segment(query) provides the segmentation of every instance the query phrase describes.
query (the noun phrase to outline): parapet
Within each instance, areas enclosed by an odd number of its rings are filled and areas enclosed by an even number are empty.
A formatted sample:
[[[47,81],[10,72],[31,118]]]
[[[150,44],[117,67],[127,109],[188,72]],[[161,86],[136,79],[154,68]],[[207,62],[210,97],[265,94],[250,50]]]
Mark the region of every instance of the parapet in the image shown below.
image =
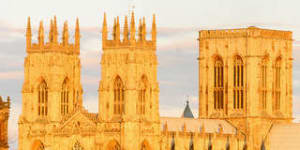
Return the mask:
[[[75,31],[75,35],[74,40],[75,38],[75,43],[73,44],[69,43],[69,34],[68,25],[67,21],[65,21],[62,33],[62,39],[60,43],[58,40],[58,33],[56,17],[54,17],[53,21],[51,18],[50,24],[49,37],[47,42],[45,44],[45,36],[43,23],[41,20],[40,23],[38,34],[38,43],[32,43],[32,36],[30,18],[29,16],[28,19],[26,33],[26,47],[27,53],[46,52],[58,52],[70,54],[79,54],[80,52],[80,38],[79,21],[77,17]]]
[[[209,39],[228,38],[239,38],[244,37],[263,38],[277,39],[288,40],[292,40],[292,32],[288,31],[273,30],[257,28],[258,27],[249,26],[251,27],[238,29],[234,29],[214,30],[203,30],[199,31],[199,40],[204,39]]]
[[[103,26],[102,31],[102,44],[103,50],[110,49],[126,48],[130,48],[147,49],[156,50],[156,26],[155,15],[153,15],[152,29],[151,33],[152,35],[152,39],[147,41],[146,36],[146,28],[145,17],[142,18],[144,19],[139,19],[139,24],[137,33],[138,33],[136,38],[136,30],[134,13],[132,12],[130,24],[130,28],[129,30],[127,16],[125,16],[125,18],[123,30],[123,39],[121,39],[121,33],[120,28],[119,17],[115,18],[114,21],[112,36],[113,37],[112,39],[108,39],[108,31],[107,27],[106,14],[104,14]]]

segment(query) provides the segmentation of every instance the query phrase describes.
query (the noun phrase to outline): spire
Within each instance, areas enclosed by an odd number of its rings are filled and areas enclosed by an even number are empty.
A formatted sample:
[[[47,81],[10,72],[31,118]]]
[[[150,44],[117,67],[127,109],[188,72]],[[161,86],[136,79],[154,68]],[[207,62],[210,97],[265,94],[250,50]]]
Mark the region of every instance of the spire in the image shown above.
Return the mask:
[[[75,47],[78,48],[80,47],[80,33],[79,24],[79,20],[77,17],[76,21],[75,34]]]
[[[57,25],[56,16],[54,16],[54,20],[53,33],[53,41],[54,43],[58,43],[58,32]]]
[[[49,43],[52,43],[53,41],[53,21],[51,18],[50,22],[50,26],[49,37]]]
[[[155,42],[156,42],[156,31],[157,33],[156,28],[156,21],[155,14],[153,14],[153,18],[152,29],[152,41]]]
[[[63,30],[62,41],[63,41],[63,45],[68,45],[69,40],[68,25],[67,21],[65,21]]]
[[[39,45],[42,46],[44,45],[44,32],[43,21],[40,21],[39,31],[38,38]]]
[[[123,33],[124,41],[128,41],[128,25],[127,16],[125,16],[124,30]]]
[[[32,36],[31,29],[30,17],[28,17],[27,22],[26,37],[26,44],[27,48],[30,48],[31,46],[31,40]]]
[[[145,41],[146,39],[146,28],[145,17],[143,17],[142,28],[142,40]]]
[[[135,41],[135,21],[134,12],[132,12],[131,21],[130,35],[130,39],[131,41]]]
[[[107,40],[107,31],[108,33],[107,28],[107,24],[106,17],[106,13],[104,13],[104,17],[102,31],[102,41]]]
[[[183,113],[182,116],[182,118],[194,118],[194,117],[189,105],[189,101],[185,102],[187,103]]]
[[[116,40],[119,41],[120,41],[120,29],[119,16],[117,18],[116,31]]]

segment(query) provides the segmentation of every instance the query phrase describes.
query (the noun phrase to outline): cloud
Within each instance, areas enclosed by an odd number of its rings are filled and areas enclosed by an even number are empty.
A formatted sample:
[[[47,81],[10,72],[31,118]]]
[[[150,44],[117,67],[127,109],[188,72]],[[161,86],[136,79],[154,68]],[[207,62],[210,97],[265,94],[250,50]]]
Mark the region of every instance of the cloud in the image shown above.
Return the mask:
[[[0,80],[15,79],[23,79],[23,72],[21,71],[12,71],[10,72],[0,72]]]

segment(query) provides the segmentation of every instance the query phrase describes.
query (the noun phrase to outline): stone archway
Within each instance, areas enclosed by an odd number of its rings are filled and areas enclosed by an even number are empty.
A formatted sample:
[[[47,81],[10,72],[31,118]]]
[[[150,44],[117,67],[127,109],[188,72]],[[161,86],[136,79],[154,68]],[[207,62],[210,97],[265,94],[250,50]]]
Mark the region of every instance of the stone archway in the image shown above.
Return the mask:
[[[45,150],[44,144],[39,140],[35,140],[32,145],[31,150]]]
[[[151,150],[151,148],[149,142],[146,140],[144,140],[141,144],[139,150]]]
[[[121,150],[120,144],[115,140],[113,140],[109,142],[106,147],[106,150]]]

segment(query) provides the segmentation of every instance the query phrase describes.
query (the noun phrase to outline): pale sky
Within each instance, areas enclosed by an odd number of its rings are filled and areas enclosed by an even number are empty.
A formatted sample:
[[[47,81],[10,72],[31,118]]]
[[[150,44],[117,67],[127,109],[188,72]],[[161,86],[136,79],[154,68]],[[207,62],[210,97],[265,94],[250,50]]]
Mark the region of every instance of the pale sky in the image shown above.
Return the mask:
[[[135,6],[136,19],[145,15],[147,23],[147,27],[151,27],[152,14],[156,14],[157,25],[158,29],[157,46],[157,53],[159,61],[158,73],[158,77],[160,84],[160,113],[164,116],[180,116],[184,108],[187,94],[190,96],[191,106],[195,116],[197,116],[198,100],[198,65],[196,59],[198,55],[197,42],[198,31],[202,29],[212,29],[235,28],[254,26],[265,28],[288,30],[293,31],[294,47],[294,78],[293,82],[294,90],[294,116],[300,119],[300,18],[300,1],[296,0],[2,0],[0,7],[0,93],[3,97],[10,96],[12,100],[11,114],[9,122],[9,134],[11,149],[17,149],[17,122],[19,114],[21,110],[21,90],[23,82],[23,65],[25,54],[25,32],[27,17],[30,16],[33,29],[34,38],[36,38],[39,21],[43,20],[47,30],[50,18],[56,15],[58,20],[58,24],[61,29],[64,21],[68,20],[72,36],[76,17],[80,18],[81,36],[82,81],[84,90],[84,105],[90,112],[97,112],[98,96],[97,89],[100,78],[101,32],[103,13],[107,13],[108,24],[112,25],[114,16],[121,16],[121,24],[125,15]]]

